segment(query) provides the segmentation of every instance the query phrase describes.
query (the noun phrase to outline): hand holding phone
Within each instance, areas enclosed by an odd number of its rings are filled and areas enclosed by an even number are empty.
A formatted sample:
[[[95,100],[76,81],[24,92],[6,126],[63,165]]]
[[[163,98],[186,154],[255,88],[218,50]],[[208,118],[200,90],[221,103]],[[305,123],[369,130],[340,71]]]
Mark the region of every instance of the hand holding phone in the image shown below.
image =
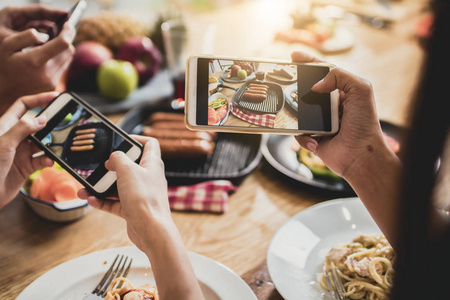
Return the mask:
[[[296,63],[272,60],[242,59],[208,56],[193,56],[188,59],[187,72],[186,95],[186,124],[191,129],[231,132],[256,133],[326,135],[335,134],[339,128],[339,117],[338,113],[339,95],[337,90],[330,93],[315,93],[310,89],[314,84],[323,79],[334,66],[326,63]]]
[[[115,172],[108,171],[104,165],[113,151],[122,151],[133,161],[138,161],[142,153],[142,146],[74,93],[63,92],[38,114],[45,116],[48,121],[46,127],[31,135],[30,139],[51,158],[56,161],[82,184],[94,195],[102,198],[110,194],[114,187],[116,180]]]

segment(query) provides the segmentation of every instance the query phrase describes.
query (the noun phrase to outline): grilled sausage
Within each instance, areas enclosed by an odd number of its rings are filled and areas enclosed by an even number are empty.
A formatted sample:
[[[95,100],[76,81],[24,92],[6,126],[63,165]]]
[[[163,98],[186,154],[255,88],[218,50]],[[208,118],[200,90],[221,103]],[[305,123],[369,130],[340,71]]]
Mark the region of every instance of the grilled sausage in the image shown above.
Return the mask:
[[[144,135],[156,138],[159,140],[162,139],[175,139],[192,140],[199,139],[211,142],[212,140],[212,136],[206,132],[192,131],[186,130],[164,129],[156,129],[149,126],[144,126],[143,131],[143,135]]]
[[[152,124],[151,126],[152,128],[167,129],[174,129],[183,130],[187,130],[186,126],[185,126],[184,122],[179,122],[163,121],[159,121],[157,122]]]
[[[93,133],[89,134],[86,134],[78,135],[74,137],[74,140],[92,139],[96,138],[95,137],[95,134]]]
[[[259,94],[249,93],[247,92],[243,95],[245,99],[251,102],[261,102],[267,99],[267,96],[263,94]]]
[[[93,149],[94,147],[94,145],[86,145],[82,146],[74,146],[70,147],[71,151],[75,152],[82,151],[88,151]]]
[[[265,84],[250,83],[249,86],[250,87],[263,87],[269,89],[269,86]]]
[[[95,133],[97,129],[95,128],[91,128],[89,129],[85,129],[77,130],[75,131],[75,135],[80,135],[84,134]]]
[[[184,114],[176,113],[160,112],[156,112],[150,115],[150,116],[147,120],[146,124],[151,125],[149,124],[155,123],[159,121],[175,121],[184,122]]]
[[[83,140],[77,140],[73,141],[73,144],[71,145],[76,146],[87,145],[94,144],[94,140],[92,139],[87,139]]]
[[[197,158],[206,156],[213,153],[214,149],[214,143],[205,140],[193,139],[195,140],[181,139],[158,139],[159,143],[160,143],[161,155],[163,159],[188,158]]]
[[[254,88],[250,88],[246,90],[246,92],[253,93],[258,93],[267,94],[267,90],[265,90]]]

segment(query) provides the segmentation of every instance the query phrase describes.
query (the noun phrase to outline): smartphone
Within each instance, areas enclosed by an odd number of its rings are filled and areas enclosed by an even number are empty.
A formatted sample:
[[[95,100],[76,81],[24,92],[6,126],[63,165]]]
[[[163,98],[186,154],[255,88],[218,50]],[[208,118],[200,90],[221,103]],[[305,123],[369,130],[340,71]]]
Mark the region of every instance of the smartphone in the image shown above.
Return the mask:
[[[337,133],[339,126],[339,94],[337,90],[330,93],[318,93],[311,91],[311,87],[327,75],[334,65],[323,63],[296,63],[283,61],[207,56],[191,56],[187,62],[185,117],[186,126],[193,130],[203,130],[227,132],[250,133],[328,135]]]
[[[63,16],[58,20],[55,23],[56,30],[52,28],[46,33],[49,35],[49,39],[52,39],[58,35],[62,29],[65,23],[67,22],[73,26],[73,27],[77,27],[76,26],[81,18],[81,17],[87,6],[87,2],[85,0],[81,0],[79,1],[73,5],[68,14]]]
[[[116,172],[108,171],[103,165],[113,151],[122,151],[133,161],[138,162],[142,154],[142,145],[130,137],[122,130],[116,126],[73,92],[64,92],[57,97],[37,115],[45,115],[47,122],[46,127],[28,137],[48,156],[57,162],[91,192],[95,196],[105,198],[114,190],[116,179]]]

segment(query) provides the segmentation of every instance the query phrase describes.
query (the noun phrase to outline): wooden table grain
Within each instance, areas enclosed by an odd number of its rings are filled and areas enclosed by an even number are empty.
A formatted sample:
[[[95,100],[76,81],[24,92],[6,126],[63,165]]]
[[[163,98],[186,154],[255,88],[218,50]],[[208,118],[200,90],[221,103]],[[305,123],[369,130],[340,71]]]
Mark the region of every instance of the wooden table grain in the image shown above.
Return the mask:
[[[276,171],[263,161],[260,167],[248,176],[229,200],[229,208],[226,213],[220,214],[173,212],[173,218],[180,232],[187,249],[209,257],[229,267],[245,279],[259,299],[282,299],[271,281],[266,264],[266,253],[270,240],[280,226],[295,214],[312,205],[337,197],[294,182]],[[46,221],[35,214],[19,197],[0,211],[0,299],[15,299],[24,288],[41,275],[62,263],[88,253],[103,249],[131,245],[126,233],[125,221],[100,211],[93,210],[76,222],[63,224]],[[346,24],[355,35],[355,46],[349,51],[331,54],[317,53],[327,60],[366,78],[373,83],[378,109],[381,118],[399,125],[406,124],[409,104],[419,74],[422,51],[413,36],[414,22],[418,15],[417,10],[407,18],[400,20],[387,29],[375,29],[363,24]],[[250,1],[217,11],[205,13],[191,12],[196,18],[186,18],[191,24],[191,34],[204,31],[205,25],[215,25],[214,49],[216,53],[225,55],[256,56],[289,59],[292,49],[306,49],[300,45],[287,45],[272,41],[274,33],[289,24],[289,5],[280,5],[271,11],[263,7],[259,10],[261,1]],[[405,6],[417,6],[417,1],[405,0],[399,3]],[[115,123],[121,115],[109,116]],[[279,1],[262,1],[266,4]]]

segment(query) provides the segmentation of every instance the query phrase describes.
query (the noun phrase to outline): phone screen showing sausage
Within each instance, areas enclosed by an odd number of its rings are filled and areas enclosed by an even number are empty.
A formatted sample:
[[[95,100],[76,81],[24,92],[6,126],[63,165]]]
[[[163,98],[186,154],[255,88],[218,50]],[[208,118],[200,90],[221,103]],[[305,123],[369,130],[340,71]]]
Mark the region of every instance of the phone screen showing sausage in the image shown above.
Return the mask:
[[[100,119],[76,101],[72,99],[67,102],[52,118],[48,120],[46,127],[35,134],[34,137],[40,141],[45,147],[58,157],[80,176],[86,179],[87,182],[93,186],[108,172],[104,166],[105,162],[113,151],[120,150],[126,153],[133,145]]]
[[[260,127],[291,130],[318,131],[331,132],[331,98],[329,93],[321,94],[311,91],[311,87],[326,76],[330,70],[328,66],[285,64],[261,62],[198,58],[197,103],[196,121],[198,125],[204,125],[234,127]]]

